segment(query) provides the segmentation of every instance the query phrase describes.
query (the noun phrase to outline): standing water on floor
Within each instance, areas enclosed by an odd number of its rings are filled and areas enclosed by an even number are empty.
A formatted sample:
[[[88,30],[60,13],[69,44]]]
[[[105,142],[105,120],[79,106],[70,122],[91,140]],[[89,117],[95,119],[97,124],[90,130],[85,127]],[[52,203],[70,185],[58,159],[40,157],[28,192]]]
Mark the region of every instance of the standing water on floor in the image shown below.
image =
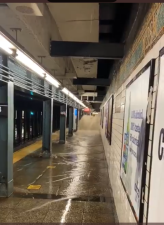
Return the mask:
[[[24,222],[67,223],[113,223],[117,221],[111,187],[109,180],[107,164],[99,131],[99,115],[94,116],[83,116],[79,123],[79,130],[75,133],[73,137],[67,137],[67,141],[65,145],[63,145],[53,142],[52,151],[52,156],[50,159],[42,156],[39,150],[34,153],[27,156],[14,164],[14,193],[12,197],[8,199],[0,199],[0,222],[15,222],[20,223]]]

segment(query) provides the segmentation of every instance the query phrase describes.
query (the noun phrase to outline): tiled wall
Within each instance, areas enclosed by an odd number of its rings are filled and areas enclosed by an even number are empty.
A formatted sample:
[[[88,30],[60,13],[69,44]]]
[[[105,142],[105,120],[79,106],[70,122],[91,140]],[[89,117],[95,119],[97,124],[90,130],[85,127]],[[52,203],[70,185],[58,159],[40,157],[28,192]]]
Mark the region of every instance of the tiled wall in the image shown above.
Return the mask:
[[[147,208],[148,195],[149,183],[150,174],[149,173],[150,169],[151,155],[151,145],[153,133],[154,108],[155,106],[155,99],[158,83],[157,85],[158,79],[159,52],[164,46],[164,34],[156,43],[152,48],[145,56],[140,63],[130,75],[117,91],[111,92],[107,93],[111,93],[106,96],[106,103],[105,100],[103,106],[105,105],[111,94],[115,94],[114,95],[114,106],[113,110],[112,133],[112,142],[111,147],[109,144],[105,136],[105,118],[104,123],[103,130],[101,126],[100,128],[101,134],[106,156],[108,164],[109,172],[109,176],[111,183],[113,191],[114,199],[118,216],[119,222],[136,222],[134,217],[126,195],[120,180],[120,172],[121,150],[122,146],[123,126],[124,115],[125,95],[126,91],[125,87],[146,64],[153,58],[155,58],[155,72],[154,77],[153,98],[152,107],[151,122],[149,140],[149,149],[147,158],[147,162],[146,185],[145,192],[144,215],[144,223],[146,218]],[[118,105],[120,104],[120,112],[115,112],[115,104],[119,109]],[[148,206],[151,207],[153,206]]]

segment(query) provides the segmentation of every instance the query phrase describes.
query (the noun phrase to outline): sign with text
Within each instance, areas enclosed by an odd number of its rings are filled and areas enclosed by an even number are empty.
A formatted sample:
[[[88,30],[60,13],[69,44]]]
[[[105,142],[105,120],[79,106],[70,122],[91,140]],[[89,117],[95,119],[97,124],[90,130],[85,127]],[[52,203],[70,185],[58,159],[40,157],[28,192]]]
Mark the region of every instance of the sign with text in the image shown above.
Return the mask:
[[[148,101],[149,82],[150,76],[150,67],[148,67],[143,73],[130,84],[127,86],[126,93],[125,113],[124,118],[124,131],[122,152],[121,167],[121,176],[122,182],[126,191],[134,213],[137,220],[139,221],[141,192],[142,182],[143,163],[145,147],[146,118],[147,105]]]
[[[159,76],[157,101],[155,121],[154,134],[153,140],[152,159],[151,175],[150,190],[149,205],[148,218],[148,222],[164,223],[164,215],[163,211],[164,207],[164,118],[163,120],[164,112],[164,55],[160,57],[160,72]]]

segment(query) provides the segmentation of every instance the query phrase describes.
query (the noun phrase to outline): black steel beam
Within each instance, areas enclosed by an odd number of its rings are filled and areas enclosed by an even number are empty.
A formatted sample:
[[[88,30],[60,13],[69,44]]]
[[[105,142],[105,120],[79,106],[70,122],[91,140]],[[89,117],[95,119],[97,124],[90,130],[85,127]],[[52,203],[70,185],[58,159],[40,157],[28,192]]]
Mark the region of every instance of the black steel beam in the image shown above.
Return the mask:
[[[124,45],[123,44],[111,43],[102,43],[82,42],[77,42],[57,41],[51,41],[50,46],[50,55],[53,57],[88,57],[100,59],[119,59],[123,58],[124,49]]]
[[[103,101],[104,97],[105,96],[99,96],[95,97],[94,98],[92,97],[88,97],[88,101]]]
[[[99,25],[113,25],[114,21],[115,20],[99,20]]]
[[[86,85],[101,86],[109,86],[110,84],[110,83],[109,79],[104,79],[88,78],[76,78],[78,79],[73,79],[73,85]]]

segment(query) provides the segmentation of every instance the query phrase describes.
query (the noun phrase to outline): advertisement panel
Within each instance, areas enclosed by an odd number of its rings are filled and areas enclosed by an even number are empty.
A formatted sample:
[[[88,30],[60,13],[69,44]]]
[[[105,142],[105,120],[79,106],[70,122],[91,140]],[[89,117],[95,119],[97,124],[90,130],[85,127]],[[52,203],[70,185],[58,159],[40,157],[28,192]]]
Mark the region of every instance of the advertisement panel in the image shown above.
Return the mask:
[[[145,149],[146,125],[146,116],[148,101],[148,96],[150,80],[150,65],[140,72],[136,77],[131,83],[127,85],[126,92],[126,98],[124,120],[124,131],[122,152],[121,167],[121,177],[122,183],[126,191],[128,199],[132,208],[134,214],[137,221],[139,221],[140,215],[141,196],[143,168]]]
[[[104,121],[104,106],[102,109],[102,127],[103,129]]]
[[[148,212],[148,222],[150,222],[163,223],[164,221],[164,189],[164,118],[164,66],[164,56],[163,54],[160,58],[160,67],[159,82],[156,107],[155,123],[153,140],[152,159],[151,173],[150,192]]]
[[[112,127],[112,121],[113,107],[113,95],[112,95],[108,102],[108,117],[107,132],[107,138],[109,142],[110,146],[111,145],[111,141]]]
[[[107,102],[104,108],[105,108],[105,135],[107,139],[107,133],[108,119],[108,104]]]

